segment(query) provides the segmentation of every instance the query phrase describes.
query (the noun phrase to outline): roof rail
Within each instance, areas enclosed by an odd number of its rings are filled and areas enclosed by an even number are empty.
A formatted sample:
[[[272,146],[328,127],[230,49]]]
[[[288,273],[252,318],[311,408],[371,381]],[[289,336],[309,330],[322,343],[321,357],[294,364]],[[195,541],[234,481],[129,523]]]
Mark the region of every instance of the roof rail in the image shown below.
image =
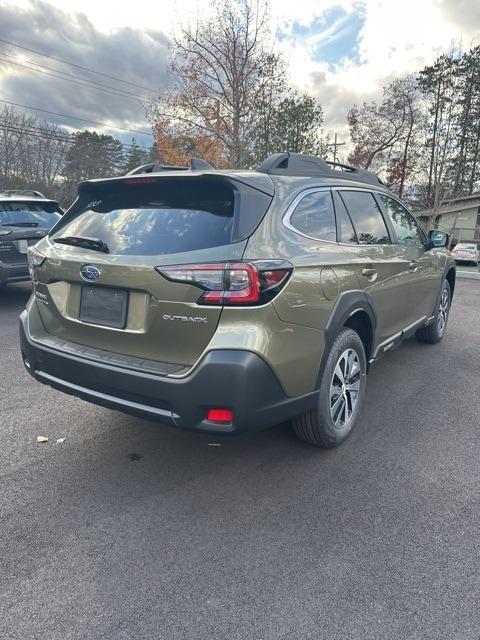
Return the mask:
[[[182,171],[189,170],[193,171],[214,169],[213,165],[202,159],[192,157],[190,161],[190,166],[186,167],[169,165],[164,165],[153,163],[142,165],[130,171],[125,175],[129,176],[147,173],[151,173],[167,171]]]
[[[382,180],[375,174],[366,170],[339,163],[330,162],[316,156],[292,153],[287,152],[270,155],[255,169],[259,172],[274,175],[297,176],[313,177],[338,178],[368,183],[377,186],[386,186]],[[344,175],[338,176],[339,170]]]
[[[20,197],[33,197],[46,198],[41,192],[34,190],[0,190],[0,195],[11,197],[19,196]]]

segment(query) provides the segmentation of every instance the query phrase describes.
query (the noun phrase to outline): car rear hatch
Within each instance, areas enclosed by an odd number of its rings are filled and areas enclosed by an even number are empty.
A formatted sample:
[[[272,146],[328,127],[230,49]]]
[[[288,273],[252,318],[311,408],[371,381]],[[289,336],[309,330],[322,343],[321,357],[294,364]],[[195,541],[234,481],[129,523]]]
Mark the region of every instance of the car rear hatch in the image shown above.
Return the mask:
[[[198,305],[202,290],[186,282],[174,282],[160,274],[158,268],[174,265],[217,263],[241,260],[248,238],[262,219],[271,201],[271,195],[234,178],[220,174],[189,174],[181,172],[175,175],[141,176],[83,183],[79,189],[79,198],[39,248],[46,260],[37,271],[36,298],[45,328],[52,336],[86,347],[147,360],[188,366],[195,363],[207,346],[216,329],[222,309],[221,305]],[[88,239],[78,246],[79,238]]]

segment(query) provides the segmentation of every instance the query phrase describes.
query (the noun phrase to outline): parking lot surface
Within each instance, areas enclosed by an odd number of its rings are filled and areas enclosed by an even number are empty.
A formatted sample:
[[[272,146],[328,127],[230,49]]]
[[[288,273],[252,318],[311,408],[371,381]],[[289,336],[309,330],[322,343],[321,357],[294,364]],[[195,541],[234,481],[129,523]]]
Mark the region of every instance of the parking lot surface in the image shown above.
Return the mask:
[[[352,436],[337,450],[319,451],[296,440],[287,424],[250,436],[224,439],[211,435],[186,433],[87,404],[34,382],[23,369],[17,343],[17,317],[29,295],[27,284],[0,290],[0,635],[1,639],[222,640],[386,639],[479,640],[480,625],[480,281],[458,281],[446,337],[440,345],[426,346],[411,340],[376,364],[368,378],[365,408]],[[49,443],[37,444],[37,435],[49,436]]]

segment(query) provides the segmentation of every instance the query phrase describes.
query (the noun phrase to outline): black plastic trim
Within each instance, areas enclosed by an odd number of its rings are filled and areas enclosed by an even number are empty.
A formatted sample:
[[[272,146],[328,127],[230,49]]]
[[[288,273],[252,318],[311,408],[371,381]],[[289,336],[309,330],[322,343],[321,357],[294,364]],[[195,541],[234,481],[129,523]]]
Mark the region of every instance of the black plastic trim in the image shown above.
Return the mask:
[[[181,378],[155,376],[149,373],[124,369],[102,362],[95,362],[43,346],[35,342],[29,334],[27,311],[20,315],[20,332],[21,350],[26,368],[34,378],[57,389],[100,405],[145,418],[156,419],[183,429],[231,433],[268,427],[316,407],[317,395],[315,391],[301,396],[291,397],[286,396],[275,374],[263,359],[255,353],[243,350],[215,350],[208,353],[189,375]],[[233,425],[215,424],[204,419],[209,408],[231,408],[234,413]]]
[[[367,293],[361,290],[352,290],[341,293],[337,298],[325,327],[325,343],[317,381],[317,387],[319,386],[322,374],[332,345],[335,339],[350,318],[357,312],[362,311],[366,313],[370,320],[372,328],[372,349],[375,343],[376,325],[376,315],[374,310],[373,303]],[[366,354],[367,363],[370,355]]]
[[[316,177],[324,177],[338,179],[352,180],[376,186],[385,186],[381,179],[373,173],[366,170],[339,163],[335,163],[329,162],[317,156],[286,152],[284,153],[279,153],[268,156],[256,169],[257,172],[273,175]],[[336,169],[337,166],[340,170]]]

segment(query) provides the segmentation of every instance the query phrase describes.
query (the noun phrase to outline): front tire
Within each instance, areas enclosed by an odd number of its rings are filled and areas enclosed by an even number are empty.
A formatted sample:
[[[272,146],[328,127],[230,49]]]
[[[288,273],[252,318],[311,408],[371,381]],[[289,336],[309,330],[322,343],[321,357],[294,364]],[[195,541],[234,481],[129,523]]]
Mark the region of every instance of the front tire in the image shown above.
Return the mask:
[[[434,344],[441,341],[445,333],[447,325],[451,301],[451,290],[449,282],[445,279],[442,285],[439,302],[437,306],[435,318],[431,324],[417,331],[415,335],[419,342]]]
[[[332,448],[338,446],[350,433],[360,412],[363,401],[366,381],[366,358],[363,344],[358,334],[350,328],[344,328],[332,344],[322,375],[320,384],[317,408],[293,419],[294,431],[299,438],[312,445],[323,448]]]

